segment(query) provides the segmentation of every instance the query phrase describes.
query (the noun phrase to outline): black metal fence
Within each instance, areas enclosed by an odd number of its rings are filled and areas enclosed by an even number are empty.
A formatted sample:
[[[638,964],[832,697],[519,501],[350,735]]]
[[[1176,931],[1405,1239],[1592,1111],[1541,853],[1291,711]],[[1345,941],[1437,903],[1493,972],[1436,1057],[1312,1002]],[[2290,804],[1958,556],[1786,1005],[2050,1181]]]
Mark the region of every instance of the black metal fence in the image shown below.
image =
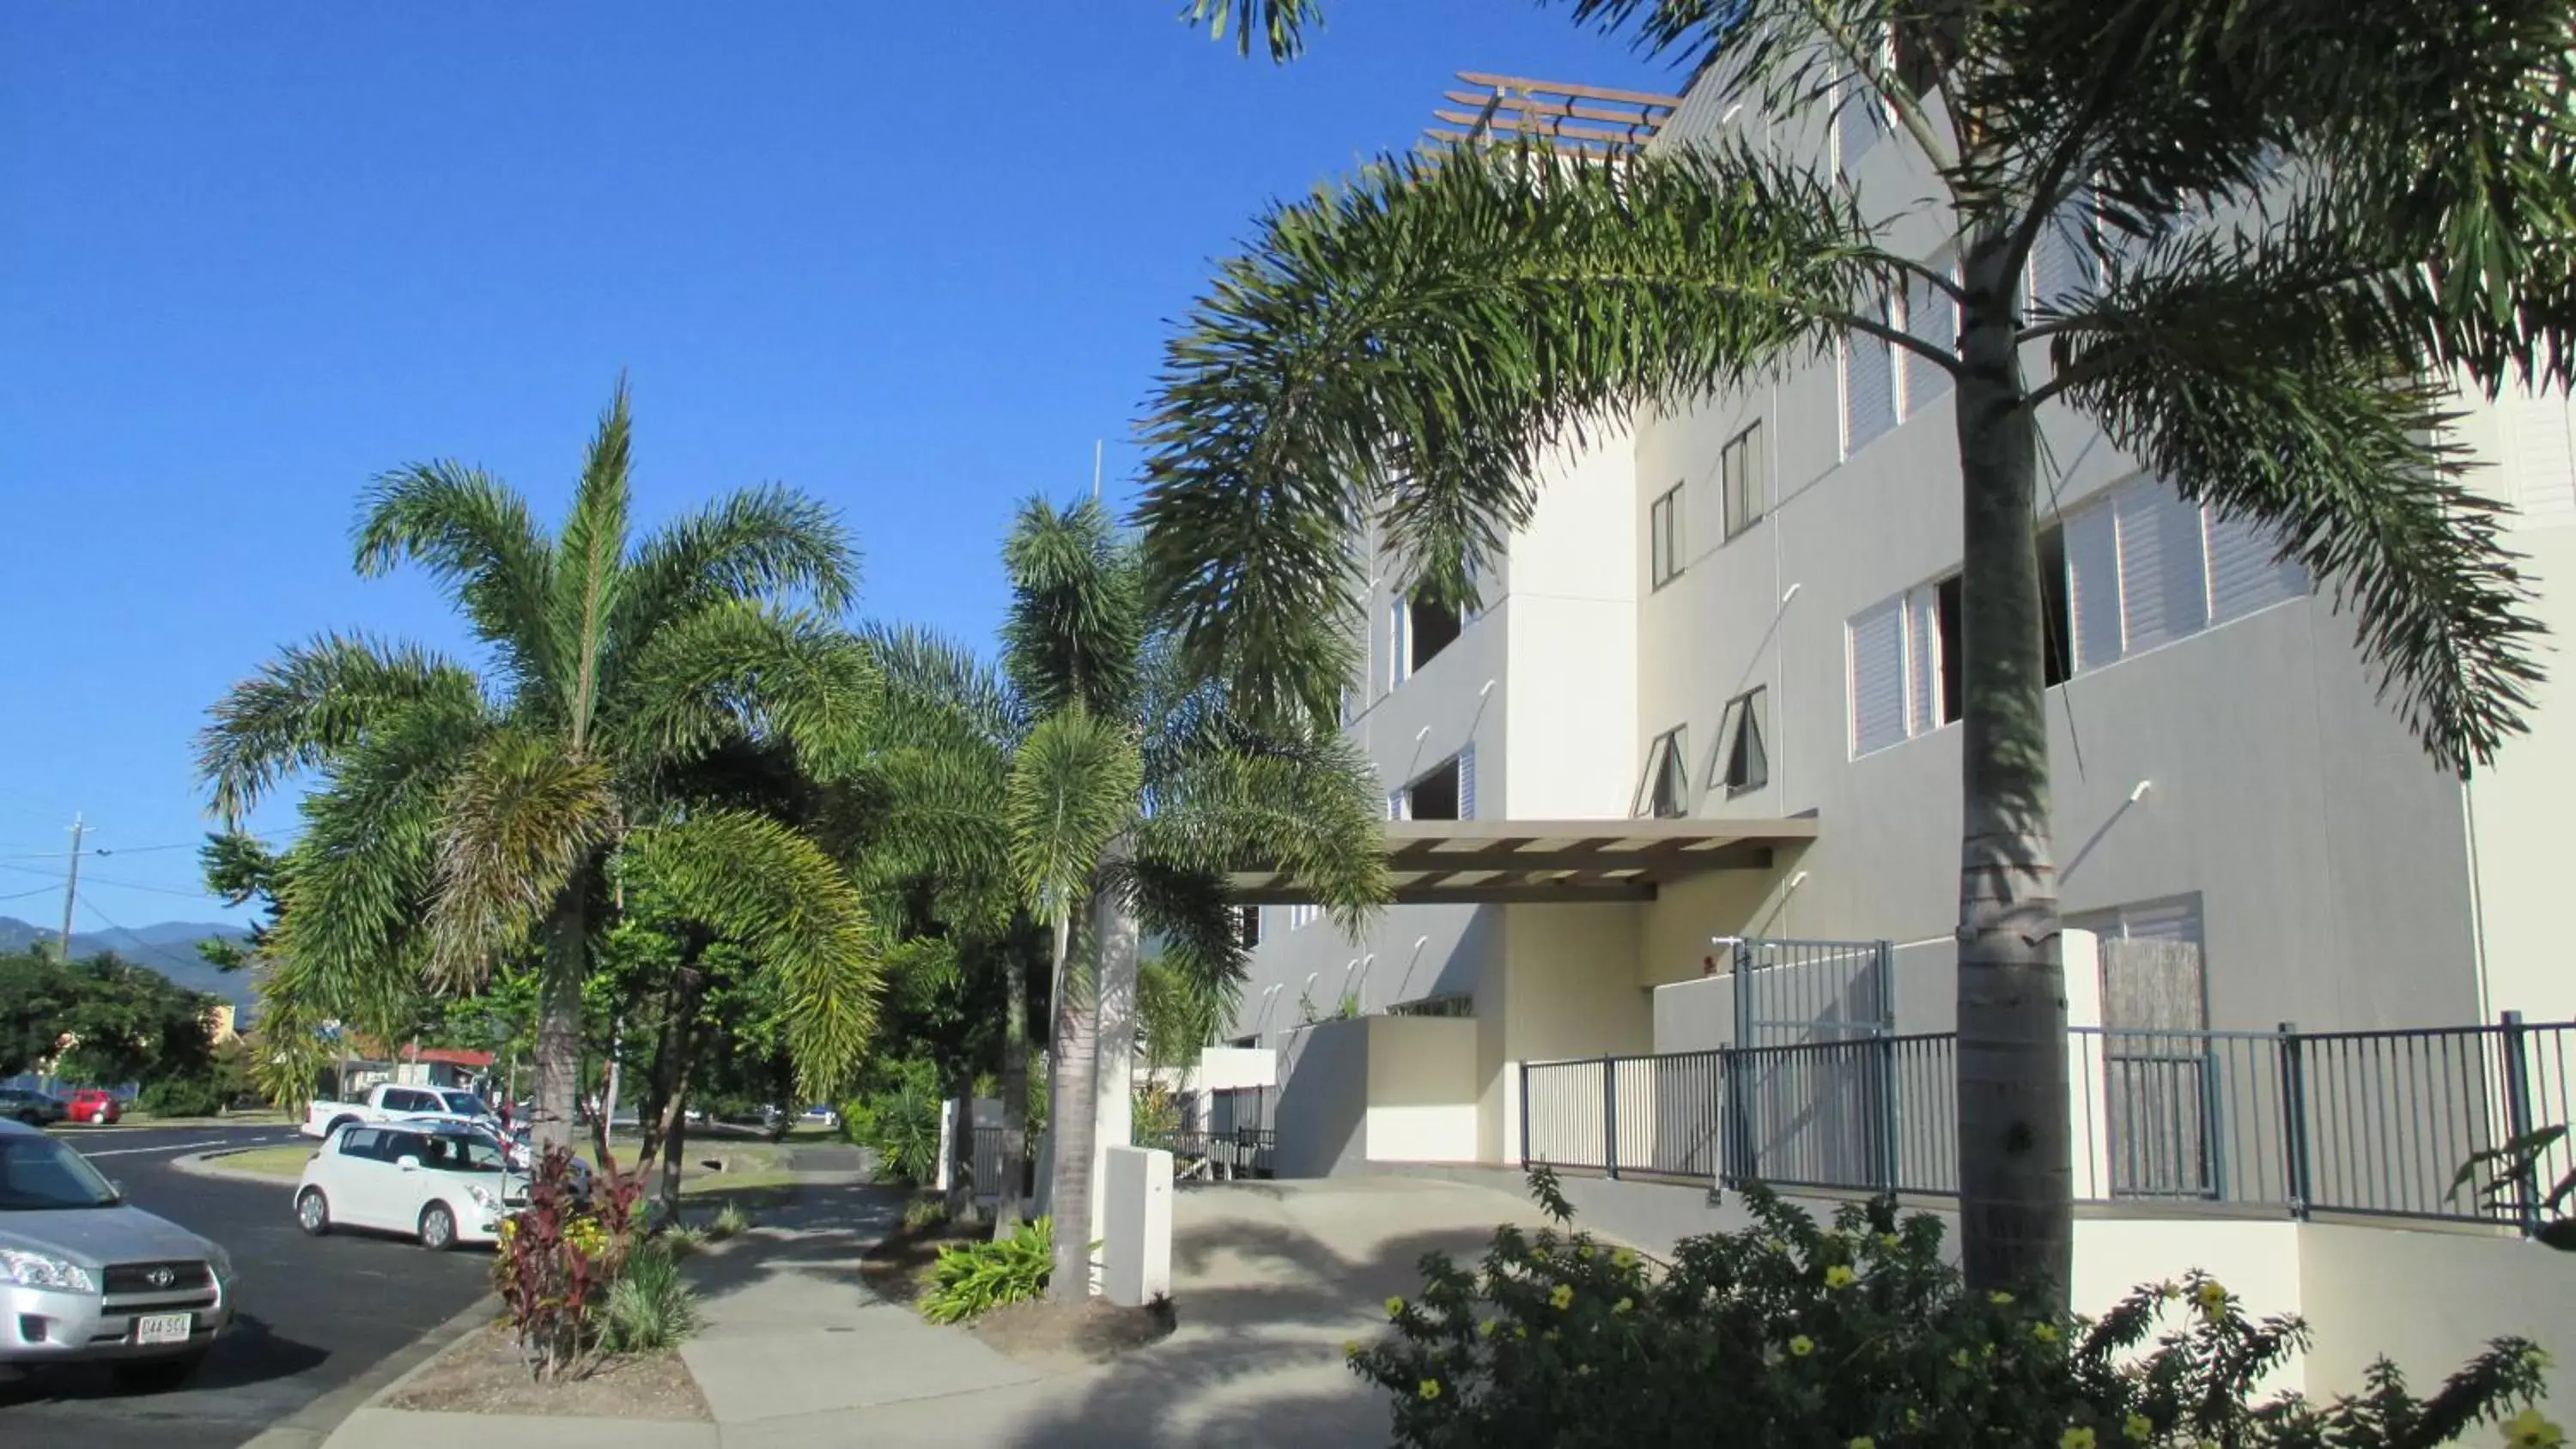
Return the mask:
[[[2537,1224],[2542,1195],[2576,1163],[2576,1148],[2563,1141],[2497,1201],[2452,1187],[2470,1158],[2546,1125],[2576,1121],[2576,1023],[2532,1025],[2511,1013],[2495,1026],[2342,1033],[2082,1030],[2070,1031],[2068,1108],[2079,1199],[2272,1206],[2302,1218],[2314,1212]],[[1523,1160],[1621,1177],[1952,1195],[1957,1192],[1956,1036],[1878,1036],[1531,1064],[1520,1069]]]

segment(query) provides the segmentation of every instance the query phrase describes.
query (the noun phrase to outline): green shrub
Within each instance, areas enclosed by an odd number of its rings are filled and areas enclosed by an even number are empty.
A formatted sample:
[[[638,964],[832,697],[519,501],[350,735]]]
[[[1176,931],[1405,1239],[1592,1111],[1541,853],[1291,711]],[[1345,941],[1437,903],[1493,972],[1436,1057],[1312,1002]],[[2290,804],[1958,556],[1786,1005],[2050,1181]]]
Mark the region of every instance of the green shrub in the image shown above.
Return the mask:
[[[727,1201],[709,1224],[708,1236],[715,1241],[730,1239],[750,1230],[755,1225],[751,1213],[739,1203]]]
[[[946,1224],[949,1215],[946,1202],[941,1195],[925,1194],[910,1198],[905,1202],[902,1220],[904,1230],[909,1233],[918,1233]]]
[[[222,1091],[211,1077],[182,1076],[162,1079],[143,1086],[137,1095],[136,1105],[140,1110],[153,1115],[171,1117],[216,1115],[225,1104]]]
[[[879,1176],[890,1181],[917,1185],[934,1179],[939,1147],[942,1104],[934,1091],[917,1083],[909,1082],[870,1102],[868,1135],[861,1140],[877,1154]]]
[[[660,1352],[675,1348],[701,1328],[702,1320],[694,1291],[677,1269],[678,1255],[669,1247],[666,1236],[630,1253],[605,1298],[600,1315],[600,1345],[609,1352],[628,1353]]]
[[[1131,1101],[1132,1136],[1136,1143],[1150,1145],[1168,1144],[1182,1129],[1180,1105],[1173,1095],[1158,1084],[1149,1084],[1133,1091]]]
[[[1046,1217],[1026,1221],[1007,1239],[944,1247],[933,1270],[934,1284],[919,1300],[921,1312],[932,1323],[950,1324],[969,1320],[1002,1305],[1041,1297],[1049,1280],[1051,1267],[1051,1222]]]
[[[839,1105],[840,1124],[839,1129],[845,1140],[854,1145],[871,1145],[875,1125],[873,1108],[867,1099],[854,1098]]]
[[[705,1232],[691,1225],[675,1221],[659,1233],[656,1240],[674,1260],[683,1260],[703,1250],[709,1240]]]
[[[2446,1443],[2537,1398],[2544,1359],[2529,1342],[2504,1338],[2421,1403],[2390,1364],[2375,1366],[2365,1397],[2316,1406],[2291,1395],[2248,1404],[2254,1383],[2307,1342],[2295,1318],[2250,1321],[2221,1283],[2202,1275],[2144,1288],[2095,1322],[2043,1310],[2025,1295],[1970,1293],[1941,1256],[1942,1223],[1928,1214],[1899,1221],[1892,1203],[1844,1206],[1830,1230],[1759,1188],[1743,1194],[1757,1226],[1684,1241],[1667,1267],[1577,1233],[1499,1228],[1481,1265],[1472,1271],[1431,1254],[1419,1301],[1389,1300],[1392,1333],[1373,1344],[1347,1346],[1353,1370],[1393,1394],[1396,1441],[1413,1446],[1616,1446],[1625,1449],[1718,1442],[1789,1449],[2144,1449],[2174,1446],[2367,1449]],[[1560,1226],[1572,1215],[1545,1169],[1531,1173],[1532,1191]],[[2556,1444],[2556,1429],[2527,1407],[2514,1444]]]

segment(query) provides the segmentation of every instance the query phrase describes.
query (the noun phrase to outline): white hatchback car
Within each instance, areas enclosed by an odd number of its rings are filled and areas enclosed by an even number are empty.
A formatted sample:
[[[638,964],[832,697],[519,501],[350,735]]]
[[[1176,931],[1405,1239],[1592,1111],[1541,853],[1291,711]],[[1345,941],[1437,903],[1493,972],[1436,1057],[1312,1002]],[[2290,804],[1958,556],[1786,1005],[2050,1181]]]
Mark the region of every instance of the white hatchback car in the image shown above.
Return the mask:
[[[293,1199],[298,1223],[308,1234],[321,1235],[336,1227],[370,1229],[415,1237],[423,1247],[440,1252],[462,1243],[496,1242],[501,1220],[526,1204],[526,1180],[509,1170],[501,1142],[489,1133],[467,1127],[424,1124],[355,1124],[336,1130],[310,1158]]]

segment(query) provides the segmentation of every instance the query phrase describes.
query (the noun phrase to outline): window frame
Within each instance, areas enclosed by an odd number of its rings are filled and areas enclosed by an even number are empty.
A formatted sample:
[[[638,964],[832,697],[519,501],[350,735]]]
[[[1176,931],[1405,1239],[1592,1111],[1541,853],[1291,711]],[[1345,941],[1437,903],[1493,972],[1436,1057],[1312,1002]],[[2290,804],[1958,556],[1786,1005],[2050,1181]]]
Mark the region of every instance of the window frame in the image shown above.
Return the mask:
[[[1731,542],[1767,517],[1767,460],[1762,418],[1755,418],[1726,441],[1720,451],[1721,528],[1724,542]]]
[[[1687,764],[1687,722],[1672,727],[1654,737],[1647,748],[1644,770],[1632,799],[1631,818],[1686,818],[1690,815],[1691,795]],[[1662,802],[1656,787],[1666,770],[1677,774],[1677,806],[1668,813],[1660,808]]]
[[[1680,577],[1684,567],[1681,557],[1685,481],[1677,481],[1649,504],[1650,587],[1658,591]]]
[[[1732,698],[1723,710],[1716,744],[1706,776],[1712,788],[1724,786],[1728,800],[1768,788],[1768,742],[1769,736],[1767,686],[1757,685]],[[1739,779],[1738,772],[1748,736],[1754,756],[1751,779]]]

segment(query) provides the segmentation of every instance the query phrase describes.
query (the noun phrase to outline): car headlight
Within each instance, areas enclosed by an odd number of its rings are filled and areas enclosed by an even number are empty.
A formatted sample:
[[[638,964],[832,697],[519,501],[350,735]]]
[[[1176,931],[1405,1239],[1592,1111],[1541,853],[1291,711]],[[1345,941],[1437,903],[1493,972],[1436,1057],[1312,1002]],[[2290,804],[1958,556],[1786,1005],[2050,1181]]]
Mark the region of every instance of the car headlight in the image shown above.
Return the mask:
[[[88,1268],[55,1255],[15,1249],[0,1249],[0,1271],[10,1282],[23,1287],[93,1294],[99,1292],[97,1281]]]
[[[471,1198],[486,1209],[497,1210],[501,1205],[499,1197],[490,1190],[479,1184],[468,1184],[467,1190]]]
[[[236,1269],[228,1250],[220,1244],[208,1241],[206,1245],[207,1259],[219,1280],[228,1285],[236,1280]]]

